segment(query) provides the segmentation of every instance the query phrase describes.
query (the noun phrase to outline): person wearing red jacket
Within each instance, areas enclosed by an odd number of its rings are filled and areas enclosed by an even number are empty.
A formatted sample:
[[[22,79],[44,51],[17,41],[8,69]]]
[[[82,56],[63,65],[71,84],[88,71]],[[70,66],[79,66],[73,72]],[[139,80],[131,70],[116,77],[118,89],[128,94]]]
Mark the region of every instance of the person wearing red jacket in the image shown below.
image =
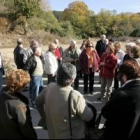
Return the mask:
[[[100,69],[101,85],[101,99],[105,99],[108,94],[110,98],[110,94],[112,91],[114,75],[115,75],[115,70],[117,63],[117,59],[115,55],[114,54],[114,46],[112,45],[108,45],[106,51],[103,55],[100,60]]]

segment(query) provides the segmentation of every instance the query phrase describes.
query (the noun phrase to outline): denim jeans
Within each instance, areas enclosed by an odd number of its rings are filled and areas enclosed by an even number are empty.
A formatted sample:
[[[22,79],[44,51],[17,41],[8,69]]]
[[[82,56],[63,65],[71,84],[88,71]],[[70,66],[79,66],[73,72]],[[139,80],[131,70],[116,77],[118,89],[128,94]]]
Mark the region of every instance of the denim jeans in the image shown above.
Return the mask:
[[[31,100],[34,101],[39,94],[43,89],[43,83],[42,76],[32,76],[30,84]]]
[[[2,73],[0,69],[0,94],[2,90]]]

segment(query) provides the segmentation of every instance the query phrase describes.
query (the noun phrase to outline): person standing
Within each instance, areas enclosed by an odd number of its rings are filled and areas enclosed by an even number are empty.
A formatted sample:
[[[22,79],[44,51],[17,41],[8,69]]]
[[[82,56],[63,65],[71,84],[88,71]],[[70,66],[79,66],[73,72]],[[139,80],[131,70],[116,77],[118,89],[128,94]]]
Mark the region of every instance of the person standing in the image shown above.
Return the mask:
[[[76,66],[77,74],[74,84],[74,87],[77,91],[79,87],[79,83],[80,71],[81,70],[80,65],[79,59],[81,52],[79,48],[77,48],[77,44],[75,40],[71,40],[70,42],[70,46],[64,51],[63,58],[63,62],[66,63],[70,63]]]
[[[35,100],[36,98],[43,89],[43,82],[42,78],[44,70],[43,67],[43,60],[41,58],[41,52],[42,52],[40,47],[34,47],[33,52],[34,53],[27,61],[25,65],[24,70],[28,71],[31,77],[30,88],[31,99],[33,107],[35,107]]]
[[[31,40],[30,45],[30,49],[29,47],[26,51],[26,55],[24,57],[24,62],[26,63],[29,58],[34,54],[33,51],[34,48],[39,46],[39,45],[38,41],[35,40]]]
[[[114,84],[114,88],[117,89],[119,88],[119,82],[117,77],[118,75],[118,70],[121,65],[122,65],[125,54],[125,53],[121,48],[121,43],[120,42],[116,42],[114,45],[115,49],[115,54],[117,58],[117,64],[115,72]]]
[[[114,91],[113,92],[111,95],[110,101],[103,107],[101,112],[103,116],[106,120],[105,125],[105,130],[103,136],[103,140],[120,140],[118,139],[127,140],[135,140],[140,139],[140,132],[139,134],[140,126],[140,93],[139,95],[140,87],[140,68],[137,62],[133,60],[129,60],[125,62],[120,66],[120,67],[118,75],[119,75],[119,80],[123,83],[122,87]]]
[[[73,65],[69,63],[65,63],[59,67],[57,74],[57,83],[50,83],[37,98],[36,101],[36,105],[38,109],[41,116],[45,114],[46,123],[49,137],[51,139],[71,139],[70,131],[68,107],[69,98],[70,92],[71,94],[71,98],[70,105],[71,115],[70,117],[72,126],[71,127],[73,134],[72,140],[73,139],[84,139],[85,137],[85,131],[86,127],[85,122],[89,122],[93,117],[96,114],[93,114],[91,109],[87,106],[86,102],[83,96],[80,92],[73,89],[71,85],[74,81],[76,77],[76,67]]]
[[[37,136],[32,124],[31,115],[29,106],[29,102],[27,98],[23,95],[21,93],[22,91],[25,87],[30,81],[30,77],[28,73],[22,70],[18,70],[14,71],[8,75],[7,80],[7,84],[5,88],[3,90],[1,95],[0,93],[0,108],[1,112],[0,119],[0,139],[37,139]]]
[[[23,48],[23,40],[19,38],[17,41],[17,45],[15,49],[14,50],[14,60],[17,67],[17,69],[23,69],[24,65],[25,65],[24,58],[26,54],[25,50]]]
[[[107,36],[103,34],[102,36],[101,34],[101,39],[99,41],[98,40],[96,45],[95,48],[97,52],[99,57],[101,58],[101,56],[105,53],[108,41],[109,40],[105,37]],[[98,84],[101,84],[101,79],[99,76],[99,80]]]
[[[133,46],[132,50],[131,48],[131,54],[130,52],[131,59],[135,60],[138,64],[140,67],[140,47],[138,46]]]
[[[123,59],[123,63],[124,62],[128,60],[132,59],[131,56],[131,51],[133,48],[134,47],[137,45],[133,42],[129,42],[131,43],[127,43],[125,47],[126,47],[126,53]],[[138,56],[138,58],[139,58],[139,57]]]
[[[2,57],[0,52],[0,94],[2,90],[3,78],[4,70],[2,58]]]
[[[84,49],[80,56],[80,64],[82,71],[82,72],[84,75],[84,93],[86,94],[88,91],[88,80],[89,82],[89,91],[92,95],[94,83],[94,76],[95,72],[99,70],[99,57],[95,49],[94,48],[94,44],[90,41],[88,41],[85,46],[86,49]]]
[[[113,80],[115,76],[115,70],[117,63],[117,59],[115,55],[114,54],[114,46],[112,45],[108,45],[106,50],[105,54],[103,54],[100,60],[100,69],[101,85],[101,99],[105,99],[108,95],[108,100],[112,92],[113,84]]]
[[[101,35],[101,39],[98,41],[97,42],[97,43],[95,47],[100,58],[106,50],[106,35],[102,34],[104,35]]]
[[[49,50],[46,52],[45,57],[45,73],[47,74],[48,78],[48,84],[52,82],[55,82],[56,80],[56,75],[58,68],[58,63],[55,52],[56,52],[56,48],[57,48],[56,44],[52,43],[49,45]]]
[[[55,43],[57,47],[56,46],[55,54],[58,61],[59,67],[62,63],[62,59],[63,53],[63,48],[60,46],[59,41],[58,39],[55,39],[54,43]]]

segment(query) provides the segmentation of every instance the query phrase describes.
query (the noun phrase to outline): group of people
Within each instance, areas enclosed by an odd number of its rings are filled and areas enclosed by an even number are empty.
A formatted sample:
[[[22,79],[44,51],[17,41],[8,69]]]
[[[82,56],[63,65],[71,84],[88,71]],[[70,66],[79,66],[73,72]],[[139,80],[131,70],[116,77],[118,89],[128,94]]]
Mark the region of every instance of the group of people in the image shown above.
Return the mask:
[[[83,41],[82,47],[77,48],[76,43],[73,39],[70,43],[70,45],[65,51],[61,48],[57,39],[52,43],[49,46],[48,50],[43,54],[39,43],[35,40],[31,41],[29,49],[25,51],[22,46],[24,42],[20,39],[17,40],[17,46],[14,51],[14,59],[18,69],[10,74],[7,78],[7,85],[2,91],[1,87],[0,102],[1,115],[0,118],[0,139],[25,139],[23,138],[37,139],[37,136],[32,124],[28,99],[22,95],[22,91],[29,83],[29,91],[33,105],[35,105],[39,112],[43,121],[43,125],[46,125],[50,139],[84,139],[86,127],[85,122],[90,122],[96,115],[88,105],[82,94],[78,90],[80,73],[82,74],[84,82],[84,93],[93,93],[94,89],[94,76],[95,72],[99,72],[101,85],[101,99],[108,97],[108,101],[102,109],[101,114],[106,120],[104,125],[105,129],[102,138],[104,140],[119,140],[117,139],[132,140],[139,139],[140,135],[139,131],[140,125],[140,96],[139,92],[140,88],[140,46],[133,42],[126,44],[126,53],[122,50],[120,42],[115,42],[115,44],[111,38],[108,42],[105,35],[102,35],[101,39],[97,42],[96,47],[89,39]],[[48,84],[43,90],[43,84],[42,79],[44,71],[48,78]],[[2,59],[0,56],[0,76],[4,73]],[[113,92],[113,79],[116,86]],[[121,84],[117,84],[119,80]],[[71,115],[68,113],[70,109]],[[89,86],[87,85],[89,80]]]

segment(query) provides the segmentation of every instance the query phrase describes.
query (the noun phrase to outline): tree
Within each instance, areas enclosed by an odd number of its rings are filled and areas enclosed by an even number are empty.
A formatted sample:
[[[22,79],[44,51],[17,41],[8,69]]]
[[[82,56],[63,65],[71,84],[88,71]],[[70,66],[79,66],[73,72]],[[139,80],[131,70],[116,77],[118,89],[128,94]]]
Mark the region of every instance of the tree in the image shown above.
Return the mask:
[[[66,21],[70,21],[77,36],[81,36],[81,38],[84,33],[85,35],[85,27],[90,26],[86,23],[90,23],[88,22],[89,20],[89,16],[90,18],[91,13],[88,8],[88,7],[84,2],[80,1],[75,1],[71,3],[67,6],[69,7],[65,9],[63,15],[63,20]]]
[[[16,21],[15,27],[16,25],[17,24],[22,26],[24,30],[24,34],[26,34],[28,31],[28,19],[30,19],[30,18],[35,16],[41,9],[40,7],[41,3],[41,0],[14,0],[15,11],[14,13]]]
[[[14,0],[15,7],[16,9],[16,13],[19,13],[26,17],[26,19],[30,18],[36,15],[40,9],[41,0]]]

